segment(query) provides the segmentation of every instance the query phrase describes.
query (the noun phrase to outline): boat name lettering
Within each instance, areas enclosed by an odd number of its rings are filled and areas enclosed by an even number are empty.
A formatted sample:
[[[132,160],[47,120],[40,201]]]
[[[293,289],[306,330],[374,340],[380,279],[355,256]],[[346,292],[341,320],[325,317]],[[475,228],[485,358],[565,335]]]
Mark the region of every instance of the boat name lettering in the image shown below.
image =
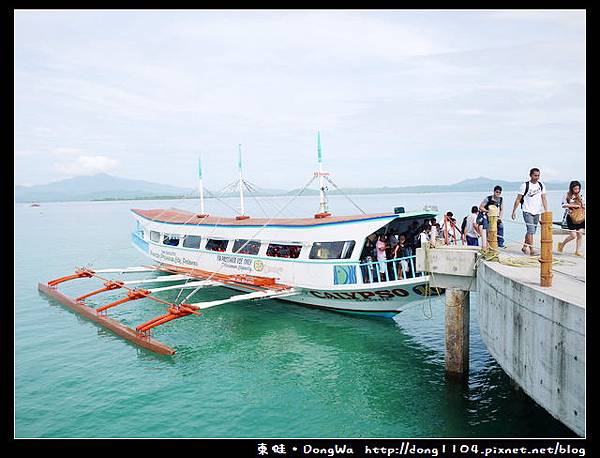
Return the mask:
[[[217,260],[222,262],[225,263],[235,264],[252,265],[253,260],[248,258],[233,256],[229,256],[217,255]]]
[[[179,257],[176,252],[163,250],[155,251],[151,249],[150,251],[150,255],[158,259],[170,262],[170,263],[187,265],[196,266],[199,264],[195,261],[185,257]]]
[[[252,259],[234,256],[230,256],[218,255],[217,260],[221,262],[223,266],[232,269],[239,271],[245,271],[252,272]]]
[[[383,300],[394,298],[395,296],[404,297],[409,296],[409,292],[400,288],[396,288],[391,290],[366,291],[348,292],[333,292],[309,291],[309,293],[316,297],[323,299],[331,299],[354,300],[360,301]]]

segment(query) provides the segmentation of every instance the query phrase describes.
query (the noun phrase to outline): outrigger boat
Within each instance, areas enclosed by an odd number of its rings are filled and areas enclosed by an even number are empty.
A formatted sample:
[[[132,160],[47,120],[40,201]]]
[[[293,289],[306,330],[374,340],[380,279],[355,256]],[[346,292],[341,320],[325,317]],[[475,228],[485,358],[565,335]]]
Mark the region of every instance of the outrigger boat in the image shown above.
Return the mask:
[[[328,210],[325,179],[335,186],[322,167],[320,138],[318,134],[318,169],[311,180],[298,195],[318,177],[320,189],[320,210],[311,218],[255,218],[244,214],[243,188],[249,189],[242,175],[240,147],[239,168],[240,215],[233,217],[218,217],[205,214],[201,167],[199,167],[201,209],[200,214],[176,209],[131,209],[136,225],[131,235],[133,245],[155,263],[149,266],[121,269],[101,269],[77,268],[74,274],[39,284],[39,290],[130,341],[160,354],[174,354],[175,350],[151,337],[151,329],[190,314],[201,315],[201,310],[238,301],[255,301],[265,299],[278,299],[312,307],[347,313],[393,317],[414,302],[432,294],[440,294],[442,290],[429,287],[429,276],[415,270],[415,256],[406,256],[378,263],[371,258],[374,241],[380,234],[402,234],[426,225],[437,213],[430,210],[405,212],[401,206],[388,213],[333,216]],[[166,313],[132,329],[107,316],[108,310],[123,303],[143,298],[151,299],[167,308]],[[95,278],[104,281],[104,287],[74,299],[57,290],[58,284],[78,278]],[[222,286],[245,293],[221,300],[193,303],[189,300],[203,288]],[[95,309],[85,304],[85,300],[93,295],[120,288],[127,292],[126,297]],[[157,272],[170,274],[148,279],[125,282],[106,279],[104,273],[122,273]],[[174,289],[192,289],[179,304],[157,298],[156,293]],[[185,281],[179,284],[151,289],[135,288],[134,284]]]

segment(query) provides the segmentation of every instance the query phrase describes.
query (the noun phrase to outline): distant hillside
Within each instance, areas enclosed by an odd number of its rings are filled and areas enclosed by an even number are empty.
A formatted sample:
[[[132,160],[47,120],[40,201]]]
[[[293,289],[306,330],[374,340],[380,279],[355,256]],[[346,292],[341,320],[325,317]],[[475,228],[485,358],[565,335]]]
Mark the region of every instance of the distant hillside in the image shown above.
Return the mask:
[[[79,201],[84,201],[104,199],[121,199],[125,200],[166,196],[183,196],[193,193],[192,189],[128,179],[115,177],[107,174],[99,174],[91,176],[83,176],[71,178],[43,185],[31,186],[15,186],[15,201],[20,202]]]
[[[100,174],[92,176],[82,176],[37,186],[15,186],[15,202],[87,201],[99,200],[169,199],[187,197],[197,197],[196,191],[190,188],[185,188],[130,179],[120,178],[105,174]],[[495,185],[501,185],[504,191],[517,191],[522,182],[511,182],[480,177],[466,180],[450,185],[426,185],[372,188],[346,188],[342,189],[343,194],[422,193],[469,192],[491,192]],[[258,189],[253,195],[260,196],[273,196],[296,195],[300,189],[289,191],[278,189]],[[544,182],[548,190],[566,190],[569,182]],[[318,189],[306,189],[302,195],[318,195]],[[341,193],[329,184],[328,194],[333,195]],[[217,193],[223,197],[236,196],[237,192],[228,192],[223,195]],[[208,192],[205,197],[210,198],[212,193]]]
[[[514,182],[499,180],[494,180],[484,177],[467,179],[457,183],[448,185],[422,185],[391,187],[367,188],[345,188],[341,190],[345,194],[372,194],[419,193],[435,193],[458,192],[491,192],[494,186],[499,185],[503,188],[503,191],[518,191],[519,187],[526,180]],[[548,190],[567,190],[570,182],[543,182]],[[341,194],[333,186],[329,186],[328,194],[332,195]],[[320,192],[316,190],[307,190],[302,194],[315,195]],[[300,189],[296,189],[287,193],[294,196]],[[585,188],[585,182],[582,180],[582,187]]]

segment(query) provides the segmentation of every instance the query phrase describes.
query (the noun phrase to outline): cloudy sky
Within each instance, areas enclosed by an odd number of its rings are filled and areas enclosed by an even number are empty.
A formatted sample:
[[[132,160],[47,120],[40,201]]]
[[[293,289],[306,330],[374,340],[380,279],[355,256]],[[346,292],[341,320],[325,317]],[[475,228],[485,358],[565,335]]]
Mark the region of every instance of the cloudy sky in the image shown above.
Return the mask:
[[[291,189],[306,184],[316,167],[316,135],[320,130],[325,169],[340,187],[368,187],[450,183],[481,176],[506,180],[525,180],[530,167],[540,167],[543,180],[585,179],[586,23],[585,10],[451,11],[385,10],[182,10],[114,11],[16,10],[14,16],[14,184],[42,184],[74,176],[103,172],[122,177],[190,187],[197,183],[197,160],[201,154],[205,186],[216,191],[236,179],[238,143],[242,145],[245,178],[260,187]]]

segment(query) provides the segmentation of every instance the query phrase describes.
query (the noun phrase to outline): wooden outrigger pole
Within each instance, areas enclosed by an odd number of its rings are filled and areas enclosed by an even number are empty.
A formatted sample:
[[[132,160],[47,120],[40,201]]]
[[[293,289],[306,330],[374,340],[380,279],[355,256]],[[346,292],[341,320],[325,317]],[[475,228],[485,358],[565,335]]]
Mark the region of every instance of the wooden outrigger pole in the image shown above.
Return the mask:
[[[176,319],[190,315],[202,315],[198,310],[244,300],[258,300],[299,294],[295,289],[276,284],[268,279],[243,275],[210,274],[203,271],[196,272],[197,275],[185,275],[167,268],[151,267],[112,269],[93,270],[84,268],[77,268],[74,274],[58,278],[45,283],[38,283],[38,290],[83,316],[112,331],[116,334],[135,344],[159,354],[172,355],[177,351],[151,337],[151,329]],[[170,290],[195,288],[194,294],[199,288],[224,285],[237,286],[253,290],[252,292],[221,300],[191,304],[184,303],[178,304],[168,302],[154,296],[154,293]],[[147,298],[167,306],[167,312],[132,329],[107,316],[107,311],[122,304],[143,298]],[[104,281],[104,287],[72,299],[57,289],[59,284],[81,278],[96,278]],[[98,274],[107,272],[136,273],[150,271],[160,271],[174,274],[169,276],[142,280],[116,281],[104,278]],[[125,297],[97,308],[86,305],[84,300],[99,293],[122,288],[128,292]],[[176,281],[184,279],[193,279],[198,280],[178,285],[166,286],[153,289],[130,288],[129,285],[144,283]]]

